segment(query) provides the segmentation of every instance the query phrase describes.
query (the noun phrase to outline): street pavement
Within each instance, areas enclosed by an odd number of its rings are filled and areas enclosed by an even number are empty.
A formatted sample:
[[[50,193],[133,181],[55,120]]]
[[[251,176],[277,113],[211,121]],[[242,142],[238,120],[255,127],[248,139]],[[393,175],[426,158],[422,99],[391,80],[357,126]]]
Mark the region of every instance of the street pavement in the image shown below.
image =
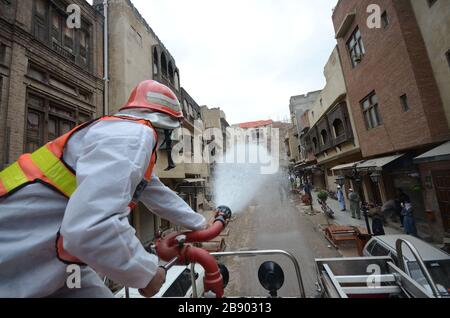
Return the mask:
[[[334,218],[331,222],[338,225],[345,225],[366,228],[366,223],[364,219],[363,215],[361,215],[362,219],[361,220],[353,219],[351,215],[350,209],[351,208],[347,207],[347,211],[342,212],[339,206],[339,201],[332,199],[328,199],[327,202],[328,206],[334,211]],[[402,230],[396,227],[389,226],[385,226],[386,235],[397,234],[404,234]],[[321,207],[317,199],[317,193],[312,192],[313,200],[313,208],[317,211],[321,211]],[[370,218],[369,220],[370,227],[372,222]]]
[[[286,191],[280,191],[276,181],[265,186],[253,200],[255,204],[251,206],[243,213],[236,215],[230,225],[230,233],[226,240],[227,244],[227,251],[233,251],[249,249],[279,249],[288,251],[294,255],[300,264],[303,281],[307,297],[313,297],[317,294],[315,284],[317,280],[314,259],[319,258],[341,257],[337,250],[332,248],[322,233],[307,214],[302,211],[302,207],[298,207],[295,200],[298,196],[288,195]],[[258,280],[258,270],[261,264],[266,261],[275,261],[281,265],[285,273],[285,283],[278,296],[287,297],[300,297],[300,292],[294,268],[289,259],[278,256],[263,256],[265,257],[235,258],[223,259],[230,272],[230,284],[226,291],[226,296],[257,297],[263,297],[268,296],[268,292],[261,287]]]

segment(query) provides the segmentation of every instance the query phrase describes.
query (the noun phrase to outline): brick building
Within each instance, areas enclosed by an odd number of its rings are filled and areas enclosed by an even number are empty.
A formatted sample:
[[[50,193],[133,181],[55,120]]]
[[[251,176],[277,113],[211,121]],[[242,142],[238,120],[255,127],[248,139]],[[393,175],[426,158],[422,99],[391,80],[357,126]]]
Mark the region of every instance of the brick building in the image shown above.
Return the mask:
[[[413,161],[415,157],[450,139],[449,128],[440,92],[425,43],[410,0],[340,0],[333,13],[333,21],[352,113],[364,160],[356,169],[362,181],[364,200],[381,203],[395,197],[397,188],[402,188],[410,197],[416,209],[416,216],[421,225],[422,233],[427,233],[437,240],[443,236],[443,230],[441,226],[427,222],[422,194],[422,186],[419,170]],[[381,24],[379,28],[372,28],[368,22],[369,14],[367,9],[370,4],[378,4],[381,9]],[[340,172],[348,175],[355,173],[354,169]]]
[[[40,0],[2,0],[0,4],[0,169],[12,163],[24,152],[31,152],[47,142],[68,131],[76,125],[103,114],[103,17],[84,0],[58,1]],[[77,4],[81,9],[81,28],[69,28],[66,23],[68,17],[67,8],[70,4]]]

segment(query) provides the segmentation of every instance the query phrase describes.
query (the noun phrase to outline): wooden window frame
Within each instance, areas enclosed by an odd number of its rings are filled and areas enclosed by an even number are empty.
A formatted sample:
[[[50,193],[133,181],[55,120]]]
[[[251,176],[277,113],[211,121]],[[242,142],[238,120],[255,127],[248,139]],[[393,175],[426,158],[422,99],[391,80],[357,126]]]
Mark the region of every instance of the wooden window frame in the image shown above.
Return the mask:
[[[39,141],[40,147],[52,140],[49,137],[49,123],[52,117],[57,119],[57,125],[61,125],[62,120],[63,121],[72,123],[72,128],[82,123],[81,120],[81,116],[85,117],[89,120],[93,118],[93,113],[89,114],[86,111],[82,110],[78,107],[68,105],[57,101],[49,97],[32,90],[28,90],[26,96],[26,108],[25,117],[24,138],[23,149],[25,153],[27,150],[27,144],[29,140],[28,129],[28,115],[30,111],[39,112],[42,114],[42,130],[40,134]],[[60,113],[52,111],[50,107],[56,107],[73,113],[73,117],[66,116]],[[32,105],[29,103],[31,98],[41,99],[43,101],[42,106]],[[61,127],[57,127],[56,135],[59,137],[61,131]]]
[[[375,91],[373,91],[360,102],[360,104],[362,111],[367,130],[370,130],[383,125],[383,122],[382,117],[379,110],[379,101]],[[366,109],[364,105],[366,101],[369,101],[369,105]],[[373,122],[373,120],[372,115],[375,114],[376,118],[376,123]],[[376,97],[377,100],[374,104],[372,98]],[[372,110],[376,111],[374,112],[376,113],[372,113]]]
[[[357,55],[355,52],[357,47],[360,51],[360,55],[361,59],[365,54],[365,48],[360,28],[357,26],[350,36],[346,43],[346,47],[349,54],[351,63],[353,68],[354,68],[362,62],[355,59]],[[353,46],[350,44],[352,40],[356,43]],[[356,36],[359,31],[359,37]]]

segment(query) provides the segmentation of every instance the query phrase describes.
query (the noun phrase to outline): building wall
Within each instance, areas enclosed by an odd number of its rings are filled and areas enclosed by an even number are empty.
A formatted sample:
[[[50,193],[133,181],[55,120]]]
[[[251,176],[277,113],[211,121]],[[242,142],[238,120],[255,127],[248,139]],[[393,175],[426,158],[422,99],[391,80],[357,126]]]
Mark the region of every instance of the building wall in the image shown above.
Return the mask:
[[[297,137],[297,131],[296,127],[291,127],[293,128],[289,129],[288,136],[289,143],[290,161],[293,163],[298,163],[301,159],[299,149],[299,141]]]
[[[278,141],[279,145],[280,167],[285,169],[288,168],[289,164],[289,159],[287,156],[288,148],[284,140],[285,137],[288,132],[292,127],[292,125],[288,123],[278,122],[274,122],[273,127],[274,129],[278,129],[279,133],[279,139]]]
[[[126,103],[132,90],[139,82],[153,78],[152,59],[152,47],[158,44],[158,40],[142,21],[137,12],[127,0],[109,1],[109,54],[110,74],[109,93],[110,103],[110,113],[116,113],[122,105]]]
[[[442,103],[425,46],[409,0],[400,0],[396,1],[380,0],[376,1],[370,0],[340,0],[333,14],[334,27],[338,30],[346,15],[352,12],[356,12],[356,17],[343,37],[337,39],[348,92],[348,96],[354,117],[357,133],[359,137],[363,156],[367,157],[374,156],[439,142],[449,138],[449,131]],[[379,98],[379,111],[383,121],[382,125],[368,131],[360,102],[374,90]],[[345,44],[358,25],[360,29],[366,52],[360,64],[353,68],[351,64],[350,55]],[[368,16],[366,12],[368,5],[374,3],[379,4],[383,10],[387,11],[390,23],[386,29],[369,29],[366,22]],[[403,112],[400,98],[404,93],[408,96],[410,111]]]
[[[437,171],[450,170],[450,161],[439,161],[441,162],[436,162],[421,164],[419,166],[420,173],[421,177],[422,191],[426,212],[427,211],[431,212],[435,219],[433,222],[435,231],[432,232],[433,238],[437,241],[441,240],[445,236],[444,232],[443,217],[438,201],[434,181],[432,175],[433,171]]]
[[[411,0],[411,4],[426,47],[441,96],[448,122],[450,123],[450,35],[450,1],[436,1],[430,8],[427,0]],[[449,53],[449,57],[445,56]]]
[[[290,104],[289,109],[290,107],[291,120],[293,124],[297,127],[299,134],[306,127],[302,127],[300,119],[305,112],[310,109],[320,93],[320,91],[315,91],[302,95],[292,96],[290,100]]]
[[[322,91],[317,95],[309,111],[309,120],[311,127],[315,125],[329,109],[329,107],[333,106],[336,100],[343,95],[346,94],[346,88],[338,51],[337,47],[335,47],[332,52],[324,68],[324,75],[326,79],[326,85]]]
[[[80,30],[75,30],[73,40],[73,54],[69,55],[66,49],[56,50],[50,39],[49,24],[45,24],[47,29],[42,34],[48,38],[40,40],[35,35],[36,22],[34,5],[35,0],[0,1],[0,45],[4,47],[3,61],[0,61],[1,90],[2,94],[0,102],[0,168],[13,163],[24,151],[30,151],[52,139],[50,134],[49,119],[58,117],[58,124],[63,116],[73,126],[103,114],[103,36],[103,17],[84,0],[55,2],[64,8],[73,3],[78,4],[82,10],[83,27],[88,33],[89,66],[80,66]],[[33,149],[30,150],[30,139],[25,132],[30,132],[31,114],[29,110],[30,92],[46,102],[39,111],[38,121]],[[46,12],[43,19],[50,24],[50,9],[48,1],[44,1]],[[60,115],[62,110],[66,112],[64,116]],[[58,134],[63,133],[60,128]]]
[[[213,128],[217,128],[221,129],[222,128],[221,121],[222,116],[220,108],[213,108],[211,109],[206,106],[202,106],[201,109],[201,114],[203,121],[205,129]]]

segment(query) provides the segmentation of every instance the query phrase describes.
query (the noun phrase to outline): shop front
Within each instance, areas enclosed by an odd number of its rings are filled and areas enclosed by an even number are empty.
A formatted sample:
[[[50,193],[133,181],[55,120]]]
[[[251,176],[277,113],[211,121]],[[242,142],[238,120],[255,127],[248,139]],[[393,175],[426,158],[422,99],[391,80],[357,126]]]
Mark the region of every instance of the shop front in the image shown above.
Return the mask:
[[[436,148],[415,158],[414,162],[419,168],[421,178],[421,182],[423,190],[423,198],[425,205],[425,213],[429,223],[433,225],[433,238],[437,241],[441,242],[446,237],[450,237],[450,141]]]

